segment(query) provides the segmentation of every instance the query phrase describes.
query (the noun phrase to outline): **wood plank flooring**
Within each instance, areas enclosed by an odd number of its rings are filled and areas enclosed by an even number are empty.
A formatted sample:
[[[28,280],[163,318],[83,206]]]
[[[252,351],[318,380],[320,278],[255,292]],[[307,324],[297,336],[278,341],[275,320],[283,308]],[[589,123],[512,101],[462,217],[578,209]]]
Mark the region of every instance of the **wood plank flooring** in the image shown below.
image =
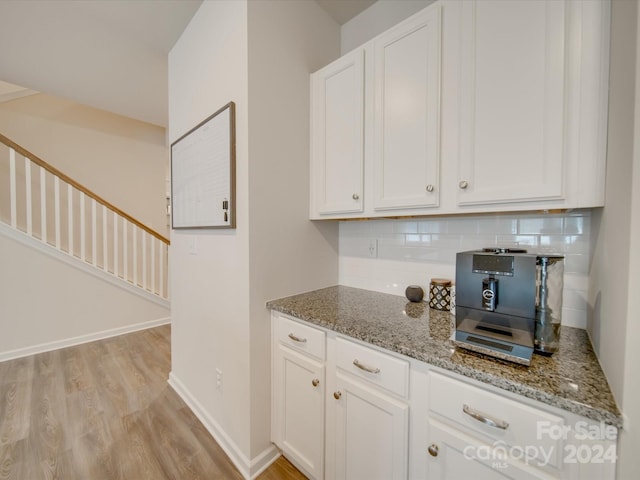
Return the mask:
[[[0,363],[0,480],[124,480],[243,479],[240,474],[220,447],[181,399],[167,383],[170,367],[170,326],[166,325],[117,337]],[[299,479],[306,478],[282,457],[260,476],[258,480]]]

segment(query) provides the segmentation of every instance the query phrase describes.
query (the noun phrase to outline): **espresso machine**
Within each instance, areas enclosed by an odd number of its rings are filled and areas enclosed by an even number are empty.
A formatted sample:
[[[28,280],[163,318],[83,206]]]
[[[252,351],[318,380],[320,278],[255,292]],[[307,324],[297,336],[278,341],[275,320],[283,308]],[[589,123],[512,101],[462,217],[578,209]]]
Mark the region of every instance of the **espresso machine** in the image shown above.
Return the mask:
[[[534,254],[522,249],[494,248],[457,253],[456,262],[456,329],[453,340],[457,346],[524,365],[530,365],[533,352],[549,355],[558,350],[562,307],[563,269],[563,256]]]

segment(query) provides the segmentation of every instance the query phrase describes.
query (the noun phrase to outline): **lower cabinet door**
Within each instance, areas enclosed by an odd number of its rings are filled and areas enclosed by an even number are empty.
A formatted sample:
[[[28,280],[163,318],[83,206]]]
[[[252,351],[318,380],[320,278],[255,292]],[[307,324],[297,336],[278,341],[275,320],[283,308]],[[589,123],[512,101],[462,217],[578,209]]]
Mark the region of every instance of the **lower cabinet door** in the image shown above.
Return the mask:
[[[407,403],[393,398],[374,389],[341,374],[337,372],[336,377],[335,391],[330,394],[327,401],[334,402],[335,412],[335,478],[341,480],[401,480],[407,478],[408,454],[408,433],[409,407]],[[333,478],[332,472],[327,472],[327,478]]]
[[[502,442],[497,442],[492,445],[467,435],[462,431],[444,424],[434,419],[429,419],[429,443],[425,449],[424,454],[427,458],[427,480],[436,480],[469,479],[478,480],[530,479],[551,479],[557,476],[537,469],[513,459],[511,454]]]
[[[274,441],[283,451],[286,457],[312,479],[322,479],[324,468],[324,391],[325,369],[324,365],[282,345],[277,346],[277,363],[274,372],[274,397],[275,405],[273,423]]]

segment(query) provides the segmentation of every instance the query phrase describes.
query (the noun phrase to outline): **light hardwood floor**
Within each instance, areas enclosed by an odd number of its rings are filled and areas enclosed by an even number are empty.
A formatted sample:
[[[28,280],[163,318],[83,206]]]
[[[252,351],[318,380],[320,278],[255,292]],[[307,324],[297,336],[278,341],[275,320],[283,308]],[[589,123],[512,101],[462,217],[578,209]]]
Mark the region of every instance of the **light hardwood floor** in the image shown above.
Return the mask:
[[[0,363],[0,479],[31,480],[49,479],[70,480],[125,480],[242,479],[241,475],[204,427],[167,383],[170,366],[170,326],[167,325],[108,339]],[[258,480],[297,479],[306,478],[282,457],[260,476]]]

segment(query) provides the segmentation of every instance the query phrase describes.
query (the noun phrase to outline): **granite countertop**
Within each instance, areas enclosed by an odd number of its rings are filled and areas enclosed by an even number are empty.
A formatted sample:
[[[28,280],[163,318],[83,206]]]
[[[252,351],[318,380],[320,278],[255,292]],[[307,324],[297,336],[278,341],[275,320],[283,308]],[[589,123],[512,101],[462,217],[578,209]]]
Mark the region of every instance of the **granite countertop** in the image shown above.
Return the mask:
[[[268,302],[267,307],[350,337],[427,363],[594,420],[621,427],[622,418],[585,330],[562,326],[559,351],[551,356],[534,355],[529,367],[496,359],[455,347],[450,339],[454,325],[451,313],[429,309],[426,303],[412,303],[399,296],[343,286],[334,286]]]

